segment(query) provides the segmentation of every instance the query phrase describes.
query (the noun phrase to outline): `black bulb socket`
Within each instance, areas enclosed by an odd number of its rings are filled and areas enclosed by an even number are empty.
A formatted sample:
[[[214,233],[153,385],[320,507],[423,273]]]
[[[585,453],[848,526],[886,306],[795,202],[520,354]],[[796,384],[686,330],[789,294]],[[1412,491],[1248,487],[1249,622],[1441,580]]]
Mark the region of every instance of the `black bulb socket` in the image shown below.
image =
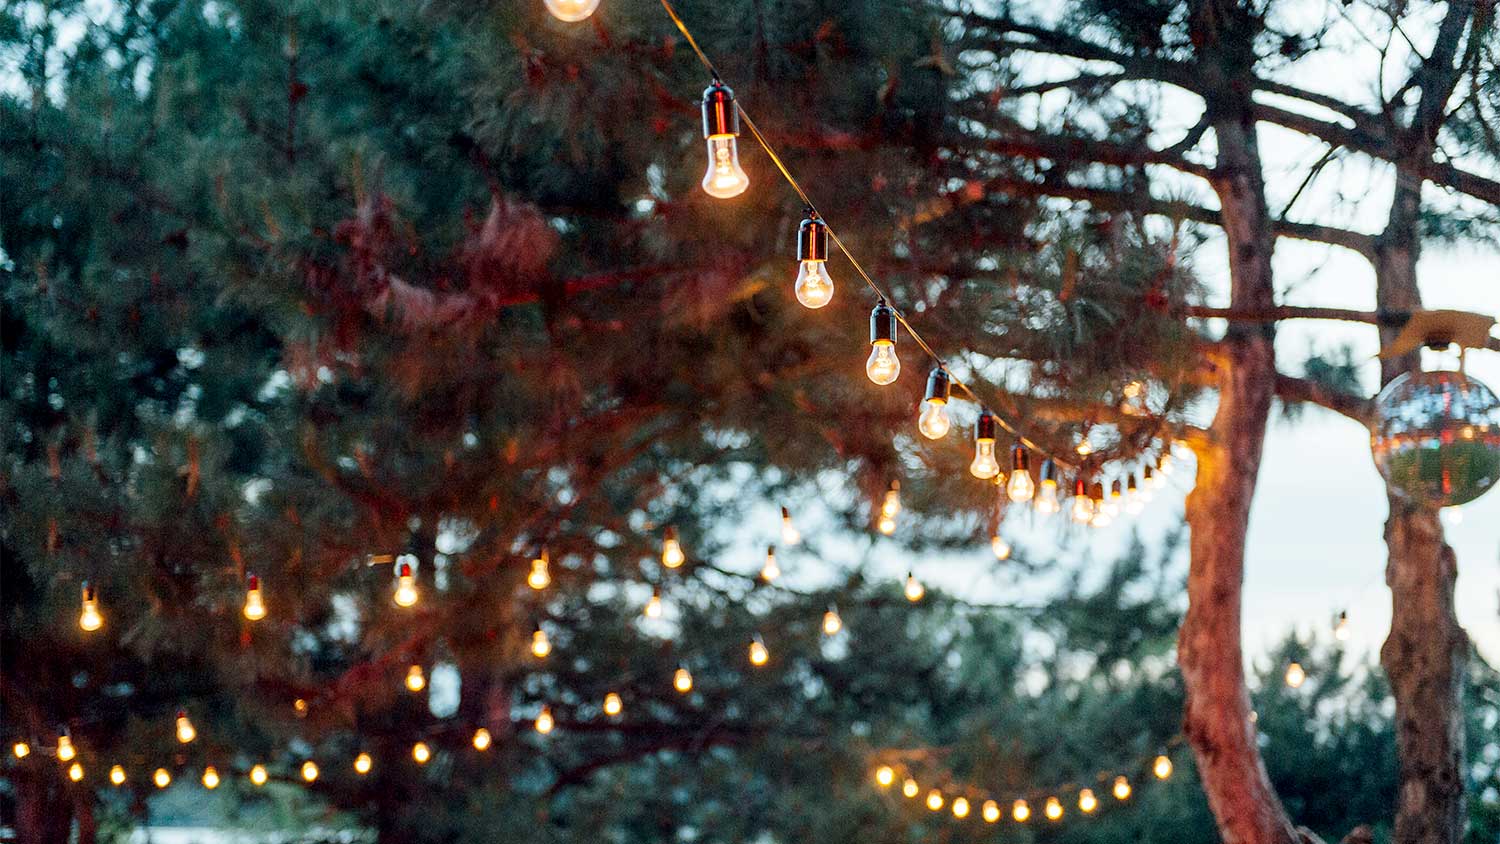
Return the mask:
[[[997,418],[988,411],[982,411],[975,421],[974,435],[976,441],[992,441],[996,438],[997,428]]]
[[[1029,454],[1024,446],[1018,443],[1012,448],[1012,465],[1014,471],[1029,471]]]
[[[894,343],[896,339],[897,323],[895,312],[884,300],[880,300],[872,310],[870,318],[870,331],[871,343],[885,342]]]
[[[828,256],[828,230],[826,224],[814,214],[809,216],[801,222],[798,233],[797,256],[797,261],[826,261]]]
[[[945,403],[949,400],[951,392],[951,378],[945,369],[935,368],[930,372],[927,382],[925,400],[935,400],[941,403]]]
[[[737,137],[740,133],[740,122],[732,90],[717,80],[703,91],[702,109],[704,138],[709,139],[724,137]]]

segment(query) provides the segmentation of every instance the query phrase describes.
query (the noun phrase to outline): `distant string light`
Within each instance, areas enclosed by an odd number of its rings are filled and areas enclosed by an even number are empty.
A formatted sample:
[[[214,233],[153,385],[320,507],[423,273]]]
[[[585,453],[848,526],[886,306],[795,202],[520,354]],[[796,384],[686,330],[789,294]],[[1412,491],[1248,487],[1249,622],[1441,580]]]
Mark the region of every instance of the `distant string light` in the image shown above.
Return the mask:
[[[179,743],[186,744],[194,741],[197,735],[196,729],[189,718],[185,710],[179,710],[176,716],[175,723],[175,730],[176,738]]]
[[[576,22],[584,20],[593,15],[601,0],[544,0],[545,6],[550,13],[559,20],[566,22]]]
[[[69,735],[65,732],[58,736],[56,755],[57,759],[64,762],[70,761],[75,758],[77,752]]]
[[[247,590],[242,612],[246,620],[255,621],[263,619],[266,614],[266,608],[263,597],[260,579],[257,575],[251,574],[247,580]]]
[[[735,103],[733,91],[716,78],[703,92],[702,101],[703,133],[708,147],[708,163],[701,185],[704,191],[715,198],[726,199],[737,196],[749,186],[749,179],[741,167],[738,158],[737,139],[740,133],[740,115]]]
[[[602,709],[605,715],[611,717],[618,717],[623,711],[623,701],[621,695],[612,691],[606,694],[603,700]]]
[[[362,776],[366,775],[372,770],[373,764],[373,757],[367,752],[360,752],[356,756],[352,764],[353,769],[358,775]]]
[[[311,783],[317,780],[320,772],[316,763],[311,760],[305,760],[300,769],[301,778],[306,782]]]
[[[1001,472],[995,453],[995,445],[997,426],[997,418],[987,410],[983,410],[976,419],[974,430],[975,455],[969,466],[969,470],[972,476],[982,481],[994,478]]]
[[[886,386],[897,380],[901,367],[899,358],[896,352],[897,322],[894,310],[881,298],[872,310],[870,317],[870,339],[871,351],[866,363],[866,372],[869,379],[877,385]]]
[[[827,229],[814,211],[810,211],[808,216],[800,223],[797,240],[797,257],[799,264],[799,271],[794,284],[794,295],[804,307],[815,310],[824,307],[830,302],[834,292],[834,283],[827,271],[828,241]]]
[[[781,511],[781,543],[787,547],[794,547],[801,543],[802,535],[795,525],[788,507],[782,506]]]
[[[153,774],[153,783],[159,789],[164,789],[170,785],[172,780],[171,773],[164,768],[157,768]]]
[[[681,546],[676,526],[668,526],[665,531],[662,544],[661,559],[662,565],[670,570],[680,567],[685,562],[685,555]]]
[[[1293,689],[1300,688],[1305,682],[1307,678],[1306,672],[1302,665],[1298,662],[1292,660],[1286,668],[1284,676],[1284,681],[1287,686]]]
[[[919,431],[929,439],[935,440],[943,438],[950,430],[951,424],[947,407],[951,393],[951,379],[945,369],[935,367],[929,374],[925,394],[918,422]]]
[[[836,606],[830,605],[824,613],[822,621],[822,630],[825,636],[833,636],[839,633],[843,627],[843,623]]]
[[[676,691],[681,694],[686,694],[692,690],[694,683],[693,677],[686,667],[678,667],[674,673],[673,678],[673,686]]]
[[[549,568],[549,552],[544,548],[539,555],[531,561],[531,567],[527,579],[528,586],[537,591],[545,590],[551,583]]]
[[[915,603],[921,601],[925,594],[925,588],[921,582],[915,578],[914,573],[908,572],[904,588],[904,595],[909,602]]]
[[[409,668],[404,681],[406,688],[413,693],[420,692],[426,687],[426,678],[421,665],[413,664]]]
[[[779,578],[782,572],[777,560],[776,553],[776,547],[772,545],[767,548],[765,559],[760,574],[761,579],[767,583],[771,583]]]
[[[268,780],[268,772],[264,765],[256,764],[249,770],[249,778],[253,785],[257,787],[264,786]]]
[[[543,735],[549,734],[555,729],[555,720],[549,707],[544,706],[535,720],[534,725],[536,732]]]
[[[425,765],[431,758],[431,750],[428,744],[419,740],[413,744],[411,755],[414,761],[420,765]]]
[[[81,608],[79,619],[79,627],[86,632],[95,632],[103,626],[103,617],[99,609],[99,605],[97,589],[86,581],[82,586]]]
[[[214,766],[210,765],[203,770],[201,781],[204,787],[209,790],[216,789],[221,782],[219,774]]]
[[[492,743],[492,736],[489,730],[483,727],[479,727],[474,733],[471,742],[473,747],[478,751],[483,752],[488,750]]]
[[[408,563],[403,562],[398,564],[397,573],[397,583],[393,593],[393,600],[396,605],[403,608],[408,608],[416,604],[419,599],[419,594],[415,584],[412,566]]]
[[[759,667],[765,666],[769,660],[770,654],[760,635],[756,634],[752,639],[748,648],[748,659],[752,666]]]
[[[123,785],[127,779],[127,775],[125,769],[121,766],[117,764],[111,767],[108,773],[109,780],[116,787]]]

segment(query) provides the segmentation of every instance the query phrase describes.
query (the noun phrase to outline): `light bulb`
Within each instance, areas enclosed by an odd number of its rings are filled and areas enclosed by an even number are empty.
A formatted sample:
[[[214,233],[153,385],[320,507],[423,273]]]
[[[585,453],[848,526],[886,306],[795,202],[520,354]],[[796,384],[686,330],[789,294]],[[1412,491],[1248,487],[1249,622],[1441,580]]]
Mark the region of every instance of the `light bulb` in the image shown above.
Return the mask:
[[[1173,766],[1171,761],[1166,755],[1159,755],[1155,760],[1153,764],[1153,774],[1159,779],[1164,780],[1170,777],[1173,770]]]
[[[210,790],[217,788],[220,783],[220,777],[216,769],[212,766],[207,766],[204,770],[201,780],[204,787]]]
[[[1009,543],[1000,535],[997,533],[991,538],[991,548],[993,553],[997,560],[1004,561],[1011,555],[1012,549]]]
[[[319,769],[315,762],[311,760],[307,760],[301,765],[300,773],[304,781],[311,783],[315,781],[319,775]]]
[[[1088,788],[1085,788],[1080,791],[1078,801],[1078,808],[1085,813],[1091,813],[1097,808],[1098,804],[1097,798],[1092,790]]]
[[[398,567],[397,585],[393,594],[393,600],[395,604],[403,608],[412,606],[418,601],[419,595],[415,582],[411,566],[407,563],[401,563]]]
[[[691,674],[686,667],[680,667],[674,672],[673,681],[673,686],[676,691],[684,694],[690,691],[693,687],[693,679]]]
[[[750,181],[738,162],[737,138],[732,136],[707,139],[708,166],[701,184],[705,192],[716,198],[725,199],[734,197],[745,191]]]
[[[1157,466],[1157,470],[1163,478],[1162,483],[1165,483],[1165,476],[1171,475],[1175,471],[1174,467],[1173,458],[1170,452],[1164,452],[1158,457]]]
[[[896,522],[893,517],[881,516],[877,523],[877,529],[882,534],[888,536],[894,533],[896,526]]]
[[[769,651],[758,634],[752,640],[749,646],[748,653],[748,657],[750,662],[753,666],[760,667],[764,666],[769,660]]]
[[[1086,482],[1080,477],[1075,479],[1074,494],[1072,504],[1072,518],[1075,523],[1086,524],[1091,521],[1095,513],[1094,504],[1088,493]]]
[[[941,810],[945,802],[944,798],[941,792],[936,789],[931,789],[926,798],[926,805],[929,810],[933,811],[937,811]]]
[[[431,758],[431,749],[425,742],[419,741],[412,746],[412,757],[415,762],[419,764],[426,764]]]
[[[373,760],[370,754],[366,752],[361,752],[355,758],[353,762],[353,768],[356,773],[362,776],[367,774],[371,771],[373,764]]]
[[[782,573],[776,559],[775,546],[768,546],[764,563],[760,575],[763,580],[768,583],[774,582]]]
[[[888,788],[893,784],[895,775],[894,770],[889,766],[882,765],[876,769],[874,777],[877,784],[883,788]]]
[[[983,819],[986,823],[997,823],[1001,816],[1001,810],[997,802],[992,799],[984,801],[981,811]]]
[[[405,679],[405,685],[408,690],[412,692],[420,692],[425,688],[426,682],[425,675],[421,666],[415,664],[410,666]]]
[[[828,252],[828,236],[827,227],[813,211],[799,226],[797,255],[800,265],[794,288],[795,295],[800,304],[810,309],[822,308],[831,301],[834,288],[833,281],[827,272],[826,263]]]
[[[661,556],[662,565],[667,568],[674,569],[682,565],[685,560],[685,555],[681,547],[676,527],[668,526],[664,535]]]
[[[1159,476],[1155,472],[1151,465],[1143,465],[1141,473],[1141,478],[1140,491],[1143,501],[1149,502],[1153,499],[1155,490],[1158,486],[1157,480]]]
[[[66,734],[58,735],[56,756],[61,761],[66,762],[75,758],[77,752],[70,736]]]
[[[68,775],[70,780],[74,782],[82,781],[84,774],[84,769],[80,763],[75,762],[68,768]]]
[[[663,613],[663,604],[660,594],[659,588],[655,588],[652,595],[644,607],[643,613],[645,617],[653,619],[660,618]]]
[[[919,792],[919,787],[914,779],[908,778],[903,781],[902,791],[903,795],[908,798],[915,798]]]
[[[966,818],[970,812],[970,806],[969,801],[965,798],[960,796],[954,799],[952,803],[952,812],[955,818],[962,819]]]
[[[549,557],[545,548],[540,556],[532,560],[530,571],[527,578],[528,585],[533,589],[539,591],[546,589],[551,583],[549,568]]]
[[[81,610],[79,618],[79,627],[86,632],[93,632],[99,630],[103,623],[103,617],[99,610],[97,590],[88,583],[84,583],[82,590]]]
[[[476,730],[472,738],[472,744],[475,749],[482,752],[488,750],[492,743],[492,734],[485,728],[481,727]]]
[[[604,714],[610,717],[615,717],[620,715],[623,710],[623,701],[621,697],[618,693],[611,691],[605,695],[602,706]]]
[[[1035,485],[1029,473],[1029,455],[1024,446],[1018,443],[1012,448],[1012,467],[1007,484],[1007,495],[1012,502],[1021,503],[1031,500],[1035,493]]]
[[[109,774],[110,781],[114,786],[119,786],[124,784],[127,778],[124,768],[118,764],[111,767]]]
[[[1337,641],[1347,641],[1351,634],[1348,616],[1346,611],[1341,611],[1334,628],[1334,636]]]
[[[905,582],[904,593],[907,600],[914,603],[921,601],[925,594],[925,587],[915,578],[913,573],[909,572]]]
[[[1028,805],[1025,800],[1018,799],[1014,802],[1012,810],[1012,816],[1016,822],[1024,822],[1028,820],[1031,813]]]
[[[548,11],[556,18],[565,22],[578,22],[590,17],[596,10],[601,0],[544,0],[544,4]]]
[[[1131,787],[1126,777],[1122,776],[1117,776],[1114,780],[1112,788],[1112,794],[1118,800],[1123,801],[1129,798],[1131,794]]]
[[[1284,680],[1287,686],[1294,689],[1299,688],[1303,685],[1307,678],[1305,670],[1298,662],[1292,661],[1285,670]]]
[[[185,711],[178,711],[175,724],[176,737],[179,742],[184,744],[192,742],[196,737],[196,729],[189,719]]]
[[[802,538],[800,532],[795,526],[788,508],[782,507],[781,539],[784,546],[791,547],[795,546],[800,543]]]
[[[929,439],[940,439],[949,431],[951,425],[947,408],[951,390],[951,379],[946,370],[936,367],[929,374],[925,396],[919,416],[918,425],[919,431]]]
[[[170,785],[172,779],[170,773],[164,768],[157,768],[153,774],[153,782],[159,789],[163,789]]]
[[[870,321],[871,351],[866,363],[866,371],[870,380],[877,385],[889,385],[896,380],[900,372],[900,362],[896,352],[897,322],[894,310],[881,298],[871,313]]]
[[[1044,805],[1044,814],[1050,820],[1054,821],[1058,820],[1063,816],[1064,810],[1062,804],[1055,796],[1048,797]]]
[[[243,615],[247,620],[254,621],[264,619],[266,612],[259,576],[249,575],[248,584],[243,610]]]
[[[1117,478],[1111,484],[1109,492],[1104,504],[1105,511],[1112,519],[1120,515],[1123,495],[1122,495],[1121,482]]]
[[[268,779],[268,774],[264,765],[256,764],[249,770],[249,777],[253,785],[258,787],[264,785]]]
[[[880,510],[881,516],[893,519],[901,511],[900,491],[900,484],[898,480],[892,480],[890,486],[884,495]]]
[[[555,726],[555,721],[549,707],[544,706],[535,721],[535,730],[539,733],[544,735],[552,732]]]
[[[544,630],[539,627],[533,631],[530,648],[533,655],[538,658],[545,658],[551,653],[552,647],[549,638]]]
[[[995,441],[998,424],[998,418],[986,410],[977,417],[974,430],[975,456],[969,467],[970,472],[975,478],[986,480],[996,477],[1001,470],[995,455]]]
[[[1133,473],[1128,479],[1124,499],[1124,507],[1126,512],[1131,515],[1138,515],[1143,511],[1145,501],[1137,485],[1136,477]]]
[[[1044,514],[1054,514],[1060,511],[1060,506],[1055,464],[1051,459],[1045,459],[1042,464],[1040,472],[1040,483],[1037,490],[1035,506],[1038,511]]]
[[[16,742],[13,746],[12,750],[14,755],[18,760],[26,757],[30,754],[31,750],[28,744],[24,742]]]
[[[822,625],[823,633],[828,636],[834,636],[842,630],[843,624],[842,620],[835,606],[830,605],[823,616]]]

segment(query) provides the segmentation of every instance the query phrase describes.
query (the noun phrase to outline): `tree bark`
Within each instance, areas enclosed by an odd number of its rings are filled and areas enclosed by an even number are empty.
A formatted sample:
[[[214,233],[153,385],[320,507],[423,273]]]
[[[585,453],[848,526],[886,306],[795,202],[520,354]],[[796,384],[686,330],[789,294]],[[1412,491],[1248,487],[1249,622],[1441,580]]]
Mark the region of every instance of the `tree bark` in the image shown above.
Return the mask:
[[[15,788],[17,841],[38,844],[68,844],[73,820],[73,801],[69,795],[56,765],[47,764],[47,760],[38,760],[41,764],[17,771],[12,779]]]

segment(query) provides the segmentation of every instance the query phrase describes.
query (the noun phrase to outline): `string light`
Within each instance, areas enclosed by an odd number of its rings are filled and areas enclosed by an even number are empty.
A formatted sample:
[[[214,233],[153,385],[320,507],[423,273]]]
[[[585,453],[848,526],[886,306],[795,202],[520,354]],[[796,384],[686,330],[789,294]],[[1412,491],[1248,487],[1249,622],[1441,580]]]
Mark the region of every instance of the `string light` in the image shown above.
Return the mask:
[[[1091,522],[1092,527],[1101,528],[1109,526],[1113,520],[1110,512],[1102,483],[1096,482],[1093,486],[1091,496],[1094,512],[1094,516]]]
[[[1347,611],[1340,611],[1338,618],[1333,631],[1335,639],[1339,641],[1347,641],[1350,637],[1351,633]]]
[[[800,544],[802,537],[800,532],[796,527],[788,508],[784,506],[781,509],[781,536],[782,544],[788,547],[793,547]]]
[[[420,765],[425,765],[431,758],[431,749],[425,742],[419,741],[412,746],[412,757],[415,762]]]
[[[947,434],[951,426],[947,407],[951,392],[951,378],[944,368],[933,368],[928,377],[925,396],[919,416],[918,425],[919,431],[926,437],[933,440],[941,439]]]
[[[535,721],[534,726],[536,731],[540,734],[546,735],[551,733],[555,726],[555,721],[553,716],[549,707],[544,706]]]
[[[871,312],[870,323],[871,352],[866,363],[866,371],[869,378],[873,383],[883,386],[893,383],[900,374],[900,362],[895,349],[897,334],[897,322],[894,310],[881,297]]]
[[[915,798],[919,792],[919,787],[915,780],[911,778],[906,778],[903,783],[902,788],[903,795],[908,798]]]
[[[404,681],[407,689],[412,692],[420,692],[426,687],[426,679],[421,665],[412,664],[409,668]]]
[[[982,806],[981,812],[984,822],[992,824],[998,822],[1001,817],[1001,810],[999,805],[994,799],[987,799]]]
[[[300,773],[303,780],[310,783],[316,781],[319,775],[319,769],[315,762],[311,760],[307,760],[301,765]]]
[[[1287,666],[1284,677],[1284,681],[1288,687],[1295,689],[1299,688],[1303,685],[1307,678],[1305,670],[1298,662],[1294,661]]]
[[[115,786],[121,786],[126,782],[127,776],[123,767],[117,764],[111,767],[108,774],[110,782]]]
[[[833,281],[827,272],[826,263],[828,252],[828,235],[827,228],[815,211],[809,210],[808,216],[800,223],[797,244],[797,257],[800,264],[794,287],[795,296],[801,305],[814,310],[826,306],[831,300],[834,290]]]
[[[419,594],[415,584],[412,567],[409,563],[399,563],[397,571],[397,584],[393,594],[393,601],[397,606],[405,608],[413,606],[419,600]]]
[[[621,697],[618,693],[611,691],[605,695],[602,706],[605,715],[611,717],[617,717],[623,712],[623,701]]]
[[[835,605],[829,605],[828,609],[825,611],[822,622],[822,629],[825,636],[833,636],[840,632],[844,625]]]
[[[256,764],[249,770],[249,778],[256,787],[264,786],[268,779],[268,774],[264,765]]]
[[[1139,515],[1144,509],[1144,499],[1138,489],[1136,477],[1133,472],[1127,479],[1125,502],[1125,511],[1132,515]]]
[[[84,774],[84,769],[80,763],[75,762],[68,768],[68,775],[71,781],[75,782],[82,781]]]
[[[877,528],[881,534],[889,536],[894,533],[896,526],[895,518],[882,515],[877,522]]]
[[[673,686],[676,691],[680,693],[685,694],[691,691],[693,687],[693,677],[686,667],[678,667],[674,673],[673,680]]]
[[[756,667],[761,667],[767,664],[769,657],[769,652],[760,635],[756,634],[752,639],[748,649],[748,658],[751,664]]]
[[[774,545],[768,546],[764,563],[759,576],[767,583],[774,582],[782,573],[776,558],[776,549]]]
[[[86,632],[95,632],[103,626],[103,617],[99,610],[97,589],[86,581],[82,586],[81,609],[79,620],[79,627]]]
[[[956,798],[952,802],[952,812],[955,818],[962,819],[966,818],[970,812],[970,805],[968,800],[961,796]]]
[[[914,603],[921,601],[925,594],[925,588],[922,583],[915,578],[913,572],[908,572],[904,588],[904,594],[908,601]]]
[[[1128,780],[1125,776],[1116,776],[1113,782],[1112,789],[1112,793],[1115,798],[1120,801],[1127,800],[1131,794],[1131,787]]]
[[[900,481],[893,479],[883,497],[880,511],[882,516],[894,519],[899,513],[901,509],[900,488]]]
[[[565,22],[577,22],[588,18],[595,12],[601,0],[544,0],[544,4],[548,11],[556,18]]]
[[[153,783],[160,789],[164,789],[170,785],[172,779],[170,773],[164,768],[157,768],[153,774]]]
[[[532,633],[530,649],[534,657],[541,659],[546,657],[551,653],[552,647],[550,641],[545,631],[538,625]]]
[[[201,780],[203,786],[207,789],[212,790],[217,788],[220,783],[220,777],[214,766],[210,765],[205,768]]]
[[[1085,814],[1092,813],[1098,807],[1098,802],[1093,791],[1088,788],[1084,788],[1079,792],[1078,803],[1078,808]]]
[[[737,139],[740,132],[740,119],[732,90],[716,78],[703,93],[702,103],[703,131],[708,151],[708,166],[701,184],[704,191],[715,198],[726,199],[739,195],[748,187],[749,181],[738,160]]]
[[[1165,755],[1158,755],[1153,763],[1153,773],[1159,780],[1166,780],[1171,776],[1173,769],[1172,761]]]
[[[486,728],[480,727],[474,733],[472,739],[472,745],[478,751],[483,752],[488,750],[492,743],[492,735]]]
[[[874,776],[877,785],[883,788],[888,788],[894,783],[895,772],[890,766],[882,765],[876,769]]]
[[[196,738],[197,733],[185,710],[179,710],[176,716],[175,729],[176,737],[179,742],[185,744],[192,742]]]
[[[653,593],[643,609],[643,613],[646,618],[655,619],[660,618],[663,613],[663,605],[659,587],[653,587]]]
[[[56,756],[59,760],[64,762],[71,761],[76,755],[76,750],[70,736],[66,733],[58,735]]]
[[[982,410],[976,420],[974,430],[975,455],[969,467],[971,475],[981,480],[986,480],[996,477],[1001,470],[995,455],[995,443],[998,420],[996,416],[987,410]]]
[[[1094,504],[1088,493],[1086,481],[1080,476],[1075,478],[1072,508],[1072,518],[1075,523],[1086,524],[1091,521],[1095,513]]]
[[[544,548],[539,555],[531,561],[531,568],[527,578],[527,583],[533,590],[540,591],[545,589],[550,585],[551,581],[549,570],[549,551]]]
[[[1174,470],[1173,459],[1169,449],[1160,454],[1157,461],[1157,470],[1163,476],[1167,476],[1173,474]],[[1162,483],[1165,482],[1164,477]]]
[[[1141,467],[1141,473],[1140,494],[1143,502],[1150,502],[1154,497],[1154,492],[1157,487],[1156,476],[1152,466],[1148,464]]]
[[[1064,812],[1063,806],[1056,796],[1048,797],[1044,805],[1044,813],[1047,818],[1052,821],[1057,821],[1063,816]]]
[[[353,768],[356,773],[362,776],[366,775],[372,770],[373,764],[373,760],[371,756],[368,752],[361,752],[355,756],[353,763]]]
[[[662,565],[670,570],[681,566],[685,560],[685,555],[681,546],[676,526],[668,526],[664,533],[661,556]]]
[[[1018,799],[1013,803],[1012,814],[1013,819],[1017,822],[1024,823],[1029,819],[1031,812],[1026,800]]]
[[[1108,497],[1105,504],[1106,511],[1111,520],[1120,515],[1122,500],[1121,482],[1117,477],[1111,484]]]
[[[12,752],[17,759],[22,759],[28,756],[31,751],[30,746],[24,742],[16,742],[12,748]]]
[[[260,579],[257,575],[250,574],[247,581],[247,590],[243,610],[243,615],[247,620],[256,621],[263,619],[266,614],[266,608],[264,603]]]
[[[1023,503],[1032,499],[1035,493],[1035,485],[1029,473],[1029,454],[1023,445],[1017,443],[1012,450],[1012,468],[1007,485],[1007,495],[1012,502]]]
[[[1011,545],[997,532],[992,536],[990,545],[992,552],[998,561],[1003,561],[1009,558],[1012,552]]]
[[[1040,482],[1036,497],[1035,507],[1039,512],[1049,515],[1057,513],[1061,510],[1058,491],[1058,482],[1056,476],[1056,466],[1053,460],[1049,458],[1044,460],[1040,469]]]
[[[941,792],[937,789],[931,789],[926,798],[926,805],[929,810],[936,812],[943,808],[945,801]]]

